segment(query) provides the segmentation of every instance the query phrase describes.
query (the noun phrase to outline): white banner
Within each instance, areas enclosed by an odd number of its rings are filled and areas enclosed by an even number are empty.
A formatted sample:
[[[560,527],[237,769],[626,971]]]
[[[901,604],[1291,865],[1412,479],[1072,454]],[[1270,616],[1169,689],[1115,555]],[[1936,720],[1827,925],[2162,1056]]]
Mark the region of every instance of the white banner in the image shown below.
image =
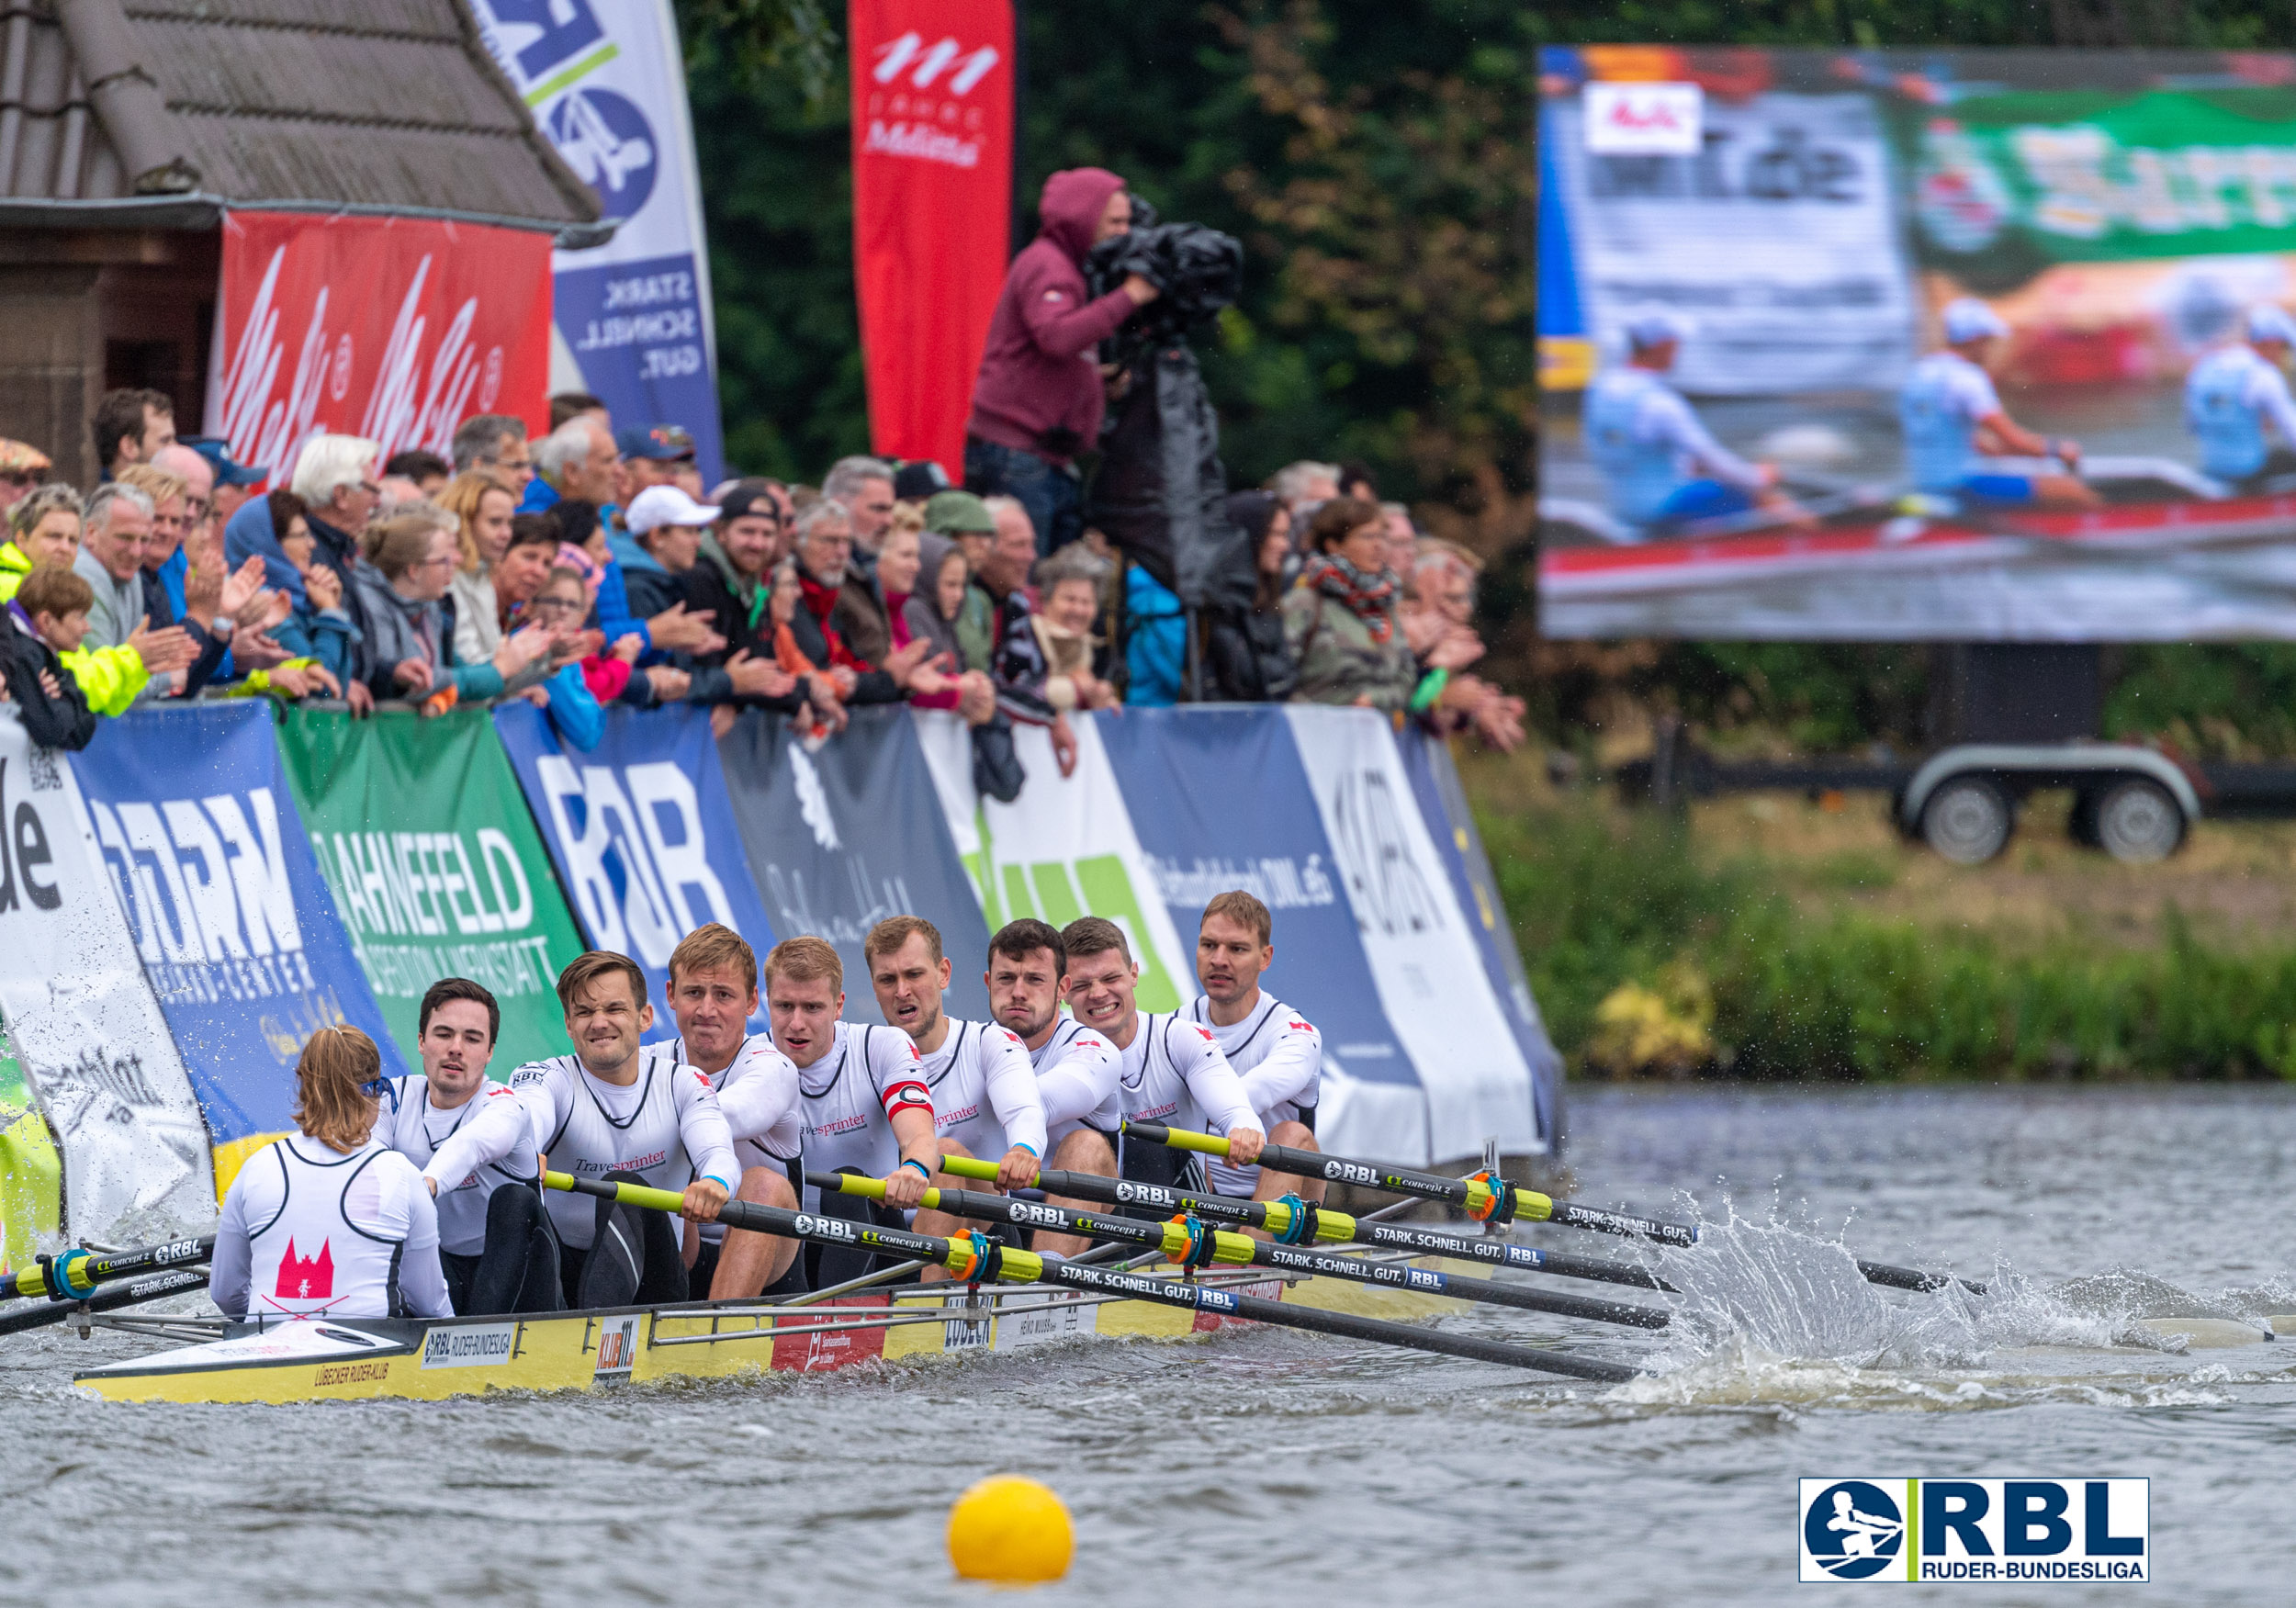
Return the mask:
[[[162,1239],[211,1226],[217,1211],[208,1135],[186,1073],[108,883],[73,770],[58,752],[33,748],[12,712],[0,717],[0,1006],[32,1095],[62,1154],[65,1236],[126,1244]]]
[[[621,220],[612,242],[600,247],[556,253],[553,389],[585,388],[604,399],[618,427],[676,423],[692,432],[705,484],[719,479],[724,466],[715,383],[714,328],[703,211],[681,48],[670,0],[470,0],[482,38],[560,154],[600,197],[607,219]]]
[[[1685,391],[1712,395],[1780,394],[1827,387],[1870,390],[1894,388],[1912,359],[1916,313],[1911,282],[1896,222],[1888,150],[1872,96],[1773,94],[1738,103],[1707,97],[1696,155],[1601,154],[1588,150],[1580,100],[1549,100],[1542,122],[1569,219],[1588,334],[1600,341],[1605,363],[1623,352],[1623,325],[1637,315],[1670,311],[1694,323],[1674,373]]]
[[[1477,1155],[1489,1137],[1512,1155],[1541,1149],[1534,1117],[1530,1075],[1459,909],[1446,871],[1416,802],[1387,719],[1370,711],[1294,704],[1285,709],[1353,910],[1383,1011],[1418,1071],[1424,1099],[1427,1154],[1441,1160]],[[1336,1134],[1348,1127],[1344,1108],[1332,1113],[1331,1146],[1343,1150]],[[1346,1093],[1376,1094],[1371,1085],[1356,1085]]]

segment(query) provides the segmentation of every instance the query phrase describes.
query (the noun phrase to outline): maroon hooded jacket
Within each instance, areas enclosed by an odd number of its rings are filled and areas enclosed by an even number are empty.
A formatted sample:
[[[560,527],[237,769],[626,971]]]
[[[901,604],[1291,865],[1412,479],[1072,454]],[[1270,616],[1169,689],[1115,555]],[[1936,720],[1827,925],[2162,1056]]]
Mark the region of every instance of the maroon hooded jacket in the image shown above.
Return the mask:
[[[1090,301],[1082,270],[1108,200],[1126,186],[1120,176],[1100,168],[1082,168],[1056,173],[1046,181],[1040,204],[1041,234],[1015,258],[993,316],[966,429],[972,438],[1032,453],[1061,465],[1096,442],[1106,403],[1095,347],[1134,310],[1134,303],[1120,288]],[[1073,441],[1046,444],[1046,432],[1073,432]]]

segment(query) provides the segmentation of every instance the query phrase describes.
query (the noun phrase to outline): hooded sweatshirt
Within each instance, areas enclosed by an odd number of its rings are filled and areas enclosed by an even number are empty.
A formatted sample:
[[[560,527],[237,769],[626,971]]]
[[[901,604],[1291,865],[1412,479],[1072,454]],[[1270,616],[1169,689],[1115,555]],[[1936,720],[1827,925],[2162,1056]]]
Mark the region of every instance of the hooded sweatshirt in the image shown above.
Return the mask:
[[[1108,200],[1126,186],[1118,174],[1094,167],[1056,172],[1046,181],[1040,204],[1041,233],[1014,261],[993,315],[974,395],[967,434],[983,441],[1031,453],[1062,466],[1096,443],[1106,403],[1095,350],[1135,309],[1121,288],[1091,301],[1082,270]]]

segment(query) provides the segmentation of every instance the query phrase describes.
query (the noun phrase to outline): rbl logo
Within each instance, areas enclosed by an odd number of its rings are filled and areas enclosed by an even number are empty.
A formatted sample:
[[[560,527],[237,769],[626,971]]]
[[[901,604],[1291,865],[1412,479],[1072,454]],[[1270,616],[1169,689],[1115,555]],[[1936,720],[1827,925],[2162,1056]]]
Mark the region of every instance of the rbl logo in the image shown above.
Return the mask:
[[[2149,1578],[2149,1481],[2144,1478],[1910,1479],[1801,1479],[1801,1580],[2143,1581]]]

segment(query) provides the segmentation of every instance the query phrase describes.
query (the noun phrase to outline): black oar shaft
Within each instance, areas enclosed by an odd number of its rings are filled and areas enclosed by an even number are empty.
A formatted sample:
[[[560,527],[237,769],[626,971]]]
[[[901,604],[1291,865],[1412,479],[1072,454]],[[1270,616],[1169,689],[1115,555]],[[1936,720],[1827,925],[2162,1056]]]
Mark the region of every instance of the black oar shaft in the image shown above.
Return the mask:
[[[213,1256],[214,1235],[174,1241],[143,1248],[100,1254],[74,1249],[40,1259],[4,1276],[6,1295],[68,1300],[83,1299],[96,1285],[152,1271],[206,1262]]]
[[[209,1280],[206,1270],[179,1268],[138,1278],[97,1291],[82,1301],[51,1301],[0,1313],[0,1335],[13,1334],[64,1321],[83,1307],[91,1313],[100,1313],[205,1288]]]

